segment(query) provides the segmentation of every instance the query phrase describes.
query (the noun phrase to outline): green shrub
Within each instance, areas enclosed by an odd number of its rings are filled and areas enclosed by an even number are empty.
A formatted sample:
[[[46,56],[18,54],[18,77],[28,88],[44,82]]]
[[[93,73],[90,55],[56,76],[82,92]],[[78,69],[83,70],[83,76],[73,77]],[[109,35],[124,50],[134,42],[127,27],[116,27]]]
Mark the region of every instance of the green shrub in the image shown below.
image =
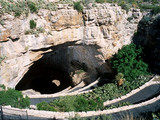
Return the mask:
[[[140,76],[142,77],[139,77],[137,81],[133,81],[129,82],[130,81],[124,81],[124,82],[122,86],[118,86],[114,83],[108,83],[100,87],[96,88],[91,92],[84,94],[82,95],[87,99],[91,99],[97,101],[97,99],[99,99],[104,102],[108,100],[111,100],[119,97],[128,93],[132,90],[133,90],[139,87],[145,83],[149,80],[150,80],[150,79],[149,75],[148,77]],[[100,109],[104,109],[103,107],[99,106]]]
[[[36,4],[30,1],[29,3],[28,1],[28,6],[31,12],[32,13],[36,13],[38,11],[38,7],[37,9]]]
[[[159,2],[159,0],[143,0],[141,1],[148,2],[154,4],[160,3]]]
[[[90,3],[94,3],[96,1],[94,0],[82,0],[83,5],[86,6]]]
[[[128,4],[124,1],[122,1],[117,4],[120,6],[122,6],[120,7],[128,12],[130,8],[129,4]]]
[[[158,4],[159,2],[159,0],[151,0],[152,4]]]
[[[56,11],[57,9],[57,4],[53,3],[46,3],[44,7],[44,9],[53,10],[51,11]]]
[[[1,86],[0,84],[0,89],[1,87],[4,91],[5,89],[6,88],[4,84],[2,84]]]
[[[100,100],[98,104],[96,101],[90,99],[89,101],[89,99],[85,99],[85,97],[80,95],[78,96],[68,96],[62,97],[53,101],[49,103],[45,103],[45,102],[37,104],[37,108],[40,110],[58,111],[65,112],[74,111],[78,112],[82,111],[97,110],[98,110],[100,103],[102,107],[103,104]]]
[[[64,4],[74,5],[73,4],[73,0],[61,0],[57,3]]]
[[[120,91],[118,89],[117,85],[113,83],[110,83],[106,84],[101,87],[96,88],[92,91],[94,92],[87,93],[82,96],[86,97],[86,99],[91,99],[96,101],[100,99],[100,100],[104,102],[104,101],[113,99],[119,97],[120,93]]]
[[[22,93],[19,91],[17,91],[13,89],[9,89],[6,91],[0,91],[0,105],[11,105],[12,107],[23,108],[29,107],[30,103],[29,98],[28,97],[24,98],[23,97]]]
[[[30,29],[35,29],[36,27],[36,22],[34,20],[30,20]]]
[[[153,15],[154,13],[154,15],[160,13],[160,6],[158,5],[151,5],[146,4],[142,5],[139,5],[140,9],[144,11],[145,10],[150,9]]]
[[[96,0],[97,3],[104,3],[106,1],[104,0]]]
[[[25,14],[27,17],[29,12],[33,13],[37,13],[40,8],[44,9],[55,10],[56,10],[57,4],[49,2],[46,2],[42,0],[35,1],[33,2],[29,0],[22,0],[14,1],[10,2],[5,0],[0,0],[1,5],[3,9],[0,10],[0,15],[3,15],[5,13],[13,14],[12,13],[16,16],[15,17],[21,16],[19,15]]]
[[[46,30],[42,27],[37,27],[37,29],[36,29],[38,33],[44,33],[45,31]]]
[[[122,73],[118,73],[116,76],[116,80],[119,81],[121,79],[123,79],[124,75]]]
[[[142,57],[143,53],[142,52],[142,48],[140,47],[136,47],[136,45],[132,43],[132,44],[124,46],[121,50],[120,49],[116,55],[115,54],[112,60],[111,61],[112,66],[113,70],[117,73],[122,73],[124,74],[124,78],[128,81],[132,81],[138,78],[139,76],[148,74],[148,64],[144,63]]]
[[[11,5],[13,6],[12,10],[14,11],[15,15],[15,17],[17,17],[23,14],[23,13],[28,13],[28,9],[27,9],[26,5],[26,1],[22,1],[24,0],[15,2],[15,5],[14,3],[10,4]],[[27,12],[26,12],[26,11],[27,11]]]
[[[4,56],[0,56],[0,65],[4,59],[5,60],[6,57]]]
[[[0,0],[1,5],[3,9],[0,10],[0,15],[4,15],[2,14],[7,13],[11,14],[14,13],[16,17],[21,15],[24,14],[27,16],[29,12],[33,13],[37,13],[39,9],[43,9],[56,10],[57,8],[57,4],[70,4],[68,5],[73,6],[74,4],[74,8],[81,12],[83,11],[83,5],[82,7],[81,2],[86,6],[87,4],[96,2],[99,3],[106,3],[104,2],[112,3],[116,3],[121,6],[121,7],[127,11],[128,11],[130,7],[140,7],[141,9],[141,6],[146,4],[147,5],[153,4],[152,5],[157,7],[160,2],[157,0],[124,0],[82,0],[79,2],[74,2],[71,0],[60,0],[60,1],[56,3],[52,2],[47,2],[43,0],[33,1],[35,2],[29,1],[31,0],[26,0],[12,1]],[[154,7],[153,13],[155,14],[156,13],[159,11],[159,8]],[[94,4],[93,4],[94,6],[96,5]],[[145,4],[144,3],[145,1]]]
[[[125,79],[123,77],[125,76],[121,73],[119,73],[115,76],[116,80],[117,81],[115,81],[118,86],[122,86],[124,83]]]
[[[97,102],[91,99],[86,100],[88,99],[86,99],[82,96],[78,96],[74,104],[75,108],[75,111],[78,111],[76,112],[81,111],[85,111],[98,110],[98,106],[99,107]]]
[[[22,14],[20,10],[19,12],[18,9],[15,13],[15,17],[17,17],[21,15]]]
[[[83,5],[82,7],[81,2],[74,2],[74,9],[75,9],[79,12],[83,12]]]
[[[115,105],[107,106],[106,105],[105,109],[111,109],[120,107],[132,105],[131,103],[127,102],[121,102]]]
[[[131,22],[132,19],[133,21],[133,17],[129,17],[128,16],[127,21]]]
[[[25,33],[25,35],[32,34],[33,34],[37,37],[38,37],[40,33],[44,33],[45,31],[43,27],[39,27],[35,29],[26,30]]]
[[[54,108],[47,103],[46,102],[42,102],[38,104],[37,105],[37,109],[40,110],[55,111],[56,111]]]
[[[152,9],[152,13],[155,14],[156,14],[160,13],[160,6],[154,6]]]
[[[0,23],[2,26],[6,24],[5,23],[4,20],[0,20]]]
[[[160,111],[154,113],[152,113],[152,116],[153,120],[160,120]]]

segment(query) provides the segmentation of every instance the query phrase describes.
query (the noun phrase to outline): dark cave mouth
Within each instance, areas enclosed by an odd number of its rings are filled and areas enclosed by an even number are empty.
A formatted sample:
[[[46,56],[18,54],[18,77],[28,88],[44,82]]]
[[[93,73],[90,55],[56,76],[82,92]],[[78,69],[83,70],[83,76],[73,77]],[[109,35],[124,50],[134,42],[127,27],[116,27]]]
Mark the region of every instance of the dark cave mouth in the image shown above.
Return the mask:
[[[70,76],[67,71],[61,70],[61,69],[48,64],[46,61],[40,60],[38,61],[37,61],[29,68],[28,72],[27,72],[16,86],[15,89],[21,91],[22,91],[30,89],[36,90],[34,91],[39,92],[42,94],[52,94],[61,91],[70,86],[72,86],[72,80]]]
[[[53,94],[61,91],[71,86],[72,87],[76,86],[78,84],[82,81],[86,84],[90,84],[92,81],[97,79],[97,75],[101,72],[100,68],[96,68],[97,66],[92,63],[86,62],[89,61],[94,61],[90,59],[94,59],[95,56],[101,54],[96,50],[100,47],[93,45],[94,46],[89,46],[75,45],[75,42],[72,43],[66,43],[55,46],[50,47],[48,48],[44,48],[37,50],[32,50],[32,52],[44,51],[44,53],[41,53],[42,57],[38,60],[33,62],[31,66],[29,67],[27,72],[23,75],[21,80],[16,84],[15,89],[21,91],[25,91],[27,95],[36,94],[36,92],[40,92],[42,94]],[[25,90],[30,90],[30,89],[35,91],[29,91],[29,93]],[[89,52],[94,49],[94,52]],[[85,54],[81,51],[86,51]],[[99,62],[99,60],[95,60],[98,62]],[[94,57],[89,57],[89,56],[93,56]],[[36,91],[35,93],[33,92]]]

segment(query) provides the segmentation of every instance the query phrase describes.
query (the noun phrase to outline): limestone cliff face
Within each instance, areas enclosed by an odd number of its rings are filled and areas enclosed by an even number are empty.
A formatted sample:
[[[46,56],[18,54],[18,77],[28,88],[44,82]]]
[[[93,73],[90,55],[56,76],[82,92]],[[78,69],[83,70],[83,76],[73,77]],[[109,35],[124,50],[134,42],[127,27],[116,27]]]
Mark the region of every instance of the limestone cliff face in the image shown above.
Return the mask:
[[[81,80],[86,79],[87,83],[89,83],[95,80],[98,74],[101,74],[105,72],[110,72],[110,68],[108,66],[104,61],[108,59],[119,50],[122,46],[130,43],[133,35],[137,28],[137,24],[142,17],[142,15],[139,10],[135,9],[131,9],[128,13],[115,4],[107,4],[99,4],[95,7],[91,7],[90,9],[85,8],[83,13],[79,13],[71,7],[65,4],[61,5],[57,11],[51,11],[44,9],[39,10],[38,14],[31,14],[27,17],[21,16],[17,18],[12,15],[6,14],[0,17],[0,20],[4,20],[4,24],[0,26],[0,56],[6,56],[5,60],[1,63],[0,70],[0,84],[4,84],[10,87],[14,87],[20,81],[23,76],[28,70],[31,65],[36,61],[40,59],[43,60],[50,61],[50,66],[62,69],[68,72],[73,80],[74,84],[78,84]],[[32,34],[25,35],[25,31],[30,30],[29,21],[34,20],[37,24],[37,28],[42,28],[46,31],[44,33]],[[76,73],[82,69],[84,73]]]

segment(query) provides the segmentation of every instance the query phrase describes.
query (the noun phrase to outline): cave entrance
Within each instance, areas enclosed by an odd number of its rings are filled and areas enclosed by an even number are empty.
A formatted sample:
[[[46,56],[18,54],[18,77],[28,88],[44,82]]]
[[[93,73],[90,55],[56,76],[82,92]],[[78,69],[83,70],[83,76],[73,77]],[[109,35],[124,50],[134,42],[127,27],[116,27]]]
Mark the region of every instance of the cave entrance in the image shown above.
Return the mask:
[[[38,60],[34,62],[32,66],[30,66],[28,71],[27,72],[15,87],[16,90],[25,90],[32,89],[43,94],[52,94],[63,90],[69,87],[73,87],[83,81],[86,85],[92,82],[97,79],[97,75],[103,73],[108,70],[107,69],[106,65],[102,66],[103,60],[94,56],[101,55],[97,49],[99,49],[99,47],[94,45],[86,46],[79,45],[75,45],[75,42],[68,42],[70,43],[66,43],[55,46],[52,46],[48,48],[44,48],[36,50],[32,50],[32,52],[37,52],[41,51],[41,55],[43,50],[43,56]]]
[[[55,66],[55,67],[46,60],[48,59],[42,59],[37,61],[29,68],[29,70],[28,71],[21,80],[16,86],[15,89],[18,90],[25,90],[32,89],[36,91],[41,93],[42,94],[52,94],[60,91],[70,86],[72,86],[72,81],[68,73],[60,68],[59,68]]]

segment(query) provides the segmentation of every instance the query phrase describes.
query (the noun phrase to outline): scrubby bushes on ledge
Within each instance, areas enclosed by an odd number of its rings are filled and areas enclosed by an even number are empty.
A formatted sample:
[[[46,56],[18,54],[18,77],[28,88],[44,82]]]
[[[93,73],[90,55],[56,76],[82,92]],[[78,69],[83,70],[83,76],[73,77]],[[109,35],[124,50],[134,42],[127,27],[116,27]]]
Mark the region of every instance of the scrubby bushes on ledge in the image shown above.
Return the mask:
[[[95,3],[115,3],[122,7],[122,9],[126,10],[128,12],[131,7],[138,8],[142,9],[140,10],[151,9],[154,15],[160,12],[159,7],[160,2],[157,0],[152,0],[148,1],[144,0],[80,0],[77,2],[72,1],[74,0],[61,0],[58,2],[47,2],[44,0],[33,0],[35,1],[29,0],[14,1],[10,0],[0,0],[0,4],[2,8],[1,7],[0,14],[0,15],[4,15],[2,14],[7,13],[15,15],[17,17],[23,14],[25,14],[27,17],[29,13],[36,13],[40,10],[38,9],[46,9],[54,11],[57,10],[58,4],[69,4],[69,5],[74,7],[78,12],[82,12],[83,11],[83,7],[88,5],[89,3],[93,3],[92,7],[93,6],[96,6]]]
[[[80,112],[83,111],[96,110],[100,109],[98,108],[103,105],[102,102],[103,101],[97,100],[99,101],[90,100],[92,99],[88,100],[90,99],[85,99],[85,97],[81,95],[77,95],[79,96],[68,96],[62,97],[53,101],[49,103],[44,102],[37,104],[37,108],[40,110],[58,111],[66,112],[73,111],[79,112],[80,110]]]
[[[34,20],[30,20],[30,29],[35,29],[36,27],[36,22]]]
[[[102,3],[106,2],[106,0],[96,0],[97,3]]]
[[[152,14],[156,14],[160,13],[160,5],[149,5],[145,4],[143,5],[139,5],[142,11],[143,10],[150,9]]]
[[[82,7],[81,2],[74,2],[74,10],[75,8],[78,12],[82,12],[83,10],[83,5]]]
[[[20,91],[17,91],[13,89],[10,88],[7,90],[0,91],[0,105],[11,105],[12,107],[21,108],[25,108],[29,107],[30,103],[30,102],[28,97],[25,97],[25,99]]]
[[[34,20],[30,20],[30,29],[25,31],[25,33],[26,35],[31,34],[35,34],[36,37],[40,36],[39,35],[39,33],[44,33],[45,31],[43,27],[37,27],[36,28],[37,24]]]
[[[15,15],[15,17],[19,17],[20,15],[25,14],[27,17],[29,13],[37,13],[39,9],[45,9],[52,10],[56,10],[57,6],[57,4],[52,2],[47,2],[44,0],[34,0],[36,1],[28,0],[15,1],[9,0],[0,0],[0,4],[2,8],[1,7],[0,14],[0,15],[4,15],[2,14],[7,13]]]
[[[136,8],[140,8],[142,10],[150,9],[153,14],[155,14],[160,13],[160,5],[159,7],[160,1],[156,0],[94,0],[98,3],[106,3],[104,2],[109,3],[115,3],[119,5],[120,6],[122,6],[120,7],[128,12],[131,7]]]
[[[2,9],[1,8],[0,15],[1,15],[5,13],[14,13],[14,14],[16,17],[19,16],[24,13],[24,14],[28,15],[29,12],[34,13],[36,13],[38,10],[37,4],[33,2],[32,2],[29,0],[25,1],[25,0],[15,2],[13,1],[0,0],[1,5]]]
[[[133,82],[124,81],[124,83],[120,86],[119,86],[115,83],[110,83],[106,84],[101,87],[95,88],[92,92],[84,94],[84,95],[86,98],[87,99],[92,99],[96,100],[98,97],[101,101],[105,102],[105,101],[114,99],[126,94],[142,85],[148,81],[149,79],[149,77],[141,77],[143,78],[139,78],[136,82],[135,80],[133,84]]]

